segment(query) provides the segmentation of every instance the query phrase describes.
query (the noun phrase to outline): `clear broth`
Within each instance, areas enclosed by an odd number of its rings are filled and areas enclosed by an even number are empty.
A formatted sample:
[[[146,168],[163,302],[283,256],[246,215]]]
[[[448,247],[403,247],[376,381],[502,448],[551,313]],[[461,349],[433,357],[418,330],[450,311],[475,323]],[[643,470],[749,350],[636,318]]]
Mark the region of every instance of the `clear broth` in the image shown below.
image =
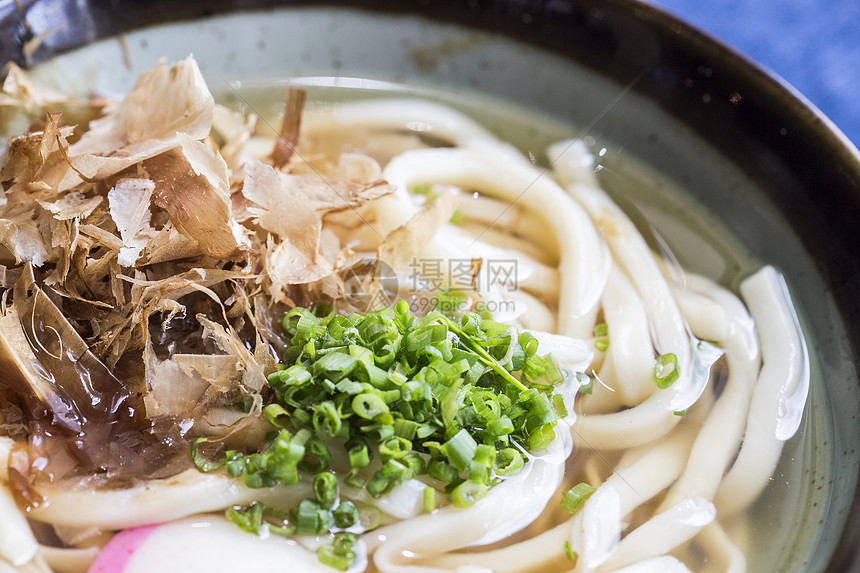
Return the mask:
[[[258,132],[276,134],[283,108],[283,92],[288,84],[308,91],[307,111],[325,110],[346,101],[387,97],[418,97],[444,103],[472,117],[502,139],[513,144],[536,163],[546,165],[545,147],[562,139],[581,138],[593,153],[599,183],[634,221],[653,248],[659,252],[662,243],[686,270],[704,275],[735,291],[741,280],[768,262],[757,259],[749,248],[735,238],[729,228],[680,184],[665,177],[626,151],[623,144],[604,137],[597,131],[579,128],[550,115],[537,113],[500,101],[489,101],[485,93],[478,96],[384,82],[346,78],[312,77],[276,82],[270,81],[237,83],[215,93],[216,101],[243,112],[259,114]],[[816,344],[807,336],[813,381],[800,431],[786,443],[778,466],[768,487],[747,514],[725,524],[726,528],[746,528],[751,547],[746,548],[748,571],[801,571],[812,565],[808,561],[820,534],[818,530],[828,513],[833,459],[830,444],[833,438],[833,426],[821,369],[815,355]],[[794,299],[802,325],[805,309]]]

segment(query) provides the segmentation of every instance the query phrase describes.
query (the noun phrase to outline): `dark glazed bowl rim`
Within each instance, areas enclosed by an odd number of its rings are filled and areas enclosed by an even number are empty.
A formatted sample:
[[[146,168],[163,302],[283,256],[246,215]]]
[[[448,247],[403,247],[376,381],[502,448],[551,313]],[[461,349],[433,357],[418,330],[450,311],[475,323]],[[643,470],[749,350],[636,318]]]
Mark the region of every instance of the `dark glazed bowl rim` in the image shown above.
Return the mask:
[[[234,11],[280,7],[337,6],[393,13],[414,12],[432,19],[504,35],[569,58],[599,74],[626,85],[674,115],[741,168],[753,181],[765,183],[762,187],[810,251],[816,252],[817,267],[844,319],[854,372],[860,365],[860,258],[854,251],[860,240],[860,152],[827,118],[785,82],[710,36],[660,9],[637,0],[395,0],[317,1],[313,0],[217,0],[178,2],[159,0],[144,3],[133,0],[96,1],[33,0],[0,3],[0,61],[12,60],[22,65],[33,65],[89,43],[151,25],[201,18]],[[860,537],[860,501],[855,490],[853,504],[827,571],[860,571],[860,555],[855,546]],[[27,17],[37,5],[64,21],[60,31],[33,41],[40,32]],[[645,72],[637,47],[637,31],[647,30],[660,48]],[[697,75],[696,85],[684,85],[683,78]]]

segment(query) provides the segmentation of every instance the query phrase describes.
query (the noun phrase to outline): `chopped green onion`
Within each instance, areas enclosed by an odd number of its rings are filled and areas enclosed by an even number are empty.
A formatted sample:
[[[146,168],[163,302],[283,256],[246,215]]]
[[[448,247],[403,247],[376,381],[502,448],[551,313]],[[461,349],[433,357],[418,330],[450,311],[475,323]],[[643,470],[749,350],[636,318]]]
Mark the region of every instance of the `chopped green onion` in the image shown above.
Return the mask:
[[[398,316],[407,316],[409,312],[409,304],[404,300],[400,300],[395,304],[394,311]]]
[[[581,372],[576,372],[576,378],[579,385],[578,392],[585,394],[592,394],[593,390],[594,383],[594,379]]]
[[[259,535],[264,525],[270,532],[285,536],[293,535],[296,531],[296,527],[291,523],[287,514],[276,509],[265,506],[257,501],[246,507],[240,506],[233,506],[227,509],[225,513],[226,517],[240,528],[247,532]]]
[[[477,444],[473,437],[464,429],[453,436],[443,447],[447,456],[457,470],[463,471],[473,459],[477,448]]]
[[[514,432],[515,428],[512,421],[506,415],[501,417],[490,420],[487,425],[487,431],[493,438],[497,439],[512,433]]]
[[[393,425],[380,422],[378,423],[361,426],[360,429],[365,435],[369,441],[376,443],[382,442],[394,436],[394,429]]]
[[[608,338],[609,328],[607,323],[598,323],[593,330],[593,335],[595,338],[594,345],[596,350],[600,352],[605,352],[609,346],[609,340]]]
[[[367,490],[373,498],[378,498],[387,493],[396,486],[405,481],[411,477],[411,472],[407,466],[394,459],[389,459],[373,476],[366,485]]]
[[[541,450],[549,445],[555,437],[555,433],[554,429],[557,422],[553,421],[544,424],[534,429],[529,436],[529,450],[534,451]]]
[[[314,406],[312,420],[313,426],[319,436],[324,439],[328,439],[336,437],[340,434],[342,426],[342,421],[333,402],[328,399]]]
[[[432,323],[415,330],[414,330],[407,335],[405,339],[406,349],[410,351],[422,350],[429,346],[446,340],[447,336],[447,329],[445,324]]]
[[[354,534],[347,532],[340,532],[335,535],[331,544],[324,545],[318,548],[318,559],[323,564],[341,571],[347,571],[355,559],[355,555],[354,548],[357,542],[357,538]]]
[[[505,448],[497,452],[494,463],[494,470],[497,475],[504,476],[509,476],[514,475],[520,471],[524,465],[524,460],[522,454],[517,450],[513,448]]]
[[[665,389],[671,386],[679,377],[677,358],[675,354],[671,353],[666,353],[657,357],[654,368],[654,377],[658,388]]]
[[[225,465],[225,461],[214,462],[206,458],[200,453],[199,448],[200,444],[209,441],[204,436],[195,440],[192,445],[191,452],[192,461],[196,468],[202,472],[207,473],[214,471]]]
[[[399,460],[405,457],[412,449],[412,443],[408,440],[401,437],[396,436],[389,438],[379,444],[379,455],[381,460],[385,462],[391,459],[395,459]]]
[[[441,460],[432,460],[428,465],[427,473],[432,477],[446,483],[451,483],[456,480],[459,474],[458,470],[448,462]]]
[[[555,394],[552,398],[553,407],[556,413],[560,418],[564,418],[568,415],[568,411],[566,406],[564,402],[564,397],[560,394]]]
[[[249,507],[235,506],[231,507],[226,510],[226,517],[244,531],[259,535],[262,522],[263,512],[263,505],[257,502],[253,502]]]
[[[458,485],[451,493],[451,501],[455,507],[462,508],[468,507],[472,505],[482,498],[487,492],[487,486],[479,482],[468,480]]]
[[[369,393],[363,393],[354,397],[352,401],[352,408],[355,413],[362,418],[369,420],[373,420],[389,413],[389,408],[382,399],[377,394]]]
[[[284,407],[279,404],[274,403],[266,406],[263,410],[263,414],[267,421],[269,421],[275,428],[282,429],[286,426],[290,419],[290,415]]]
[[[326,469],[330,466],[331,460],[331,455],[324,441],[316,436],[312,436],[306,444],[306,453],[297,466],[304,472],[313,475]]]
[[[535,356],[538,349],[539,344],[537,339],[530,332],[524,332],[519,335],[519,343],[525,352],[526,356],[531,357]]]
[[[317,361],[312,365],[311,372],[314,377],[322,376],[333,382],[336,382],[348,375],[357,367],[358,360],[348,354],[340,352],[330,352],[325,354]]]
[[[571,514],[575,514],[582,508],[587,500],[596,490],[584,482],[576,485],[563,495],[561,502],[561,508]]]
[[[527,390],[527,388],[509,373],[501,364],[488,353],[486,349],[482,347],[472,338],[467,336],[449,321],[449,328],[463,340],[477,355],[481,360],[500,375],[504,379],[517,388],[521,390]]]
[[[347,552],[352,550],[358,542],[358,538],[354,533],[346,532],[339,532],[334,535],[333,545],[338,552]]]
[[[432,513],[435,509],[436,503],[435,498],[436,490],[431,487],[426,487],[423,491],[423,513]]]
[[[300,502],[295,511],[294,515],[297,533],[304,535],[318,535],[327,531],[331,528],[333,521],[331,513],[328,509],[321,506],[318,502],[306,499]]]
[[[358,509],[358,521],[363,531],[369,531],[374,529],[381,525],[383,518],[383,514],[381,510],[375,506],[371,505],[364,505]]]
[[[436,298],[433,302],[433,308],[441,312],[447,316],[454,316],[459,314],[465,307],[467,297],[465,293],[459,290],[451,289],[444,289],[437,292]]]
[[[359,489],[364,487],[367,481],[356,472],[356,470],[351,470],[344,478],[344,483],[349,486],[354,488]]]
[[[566,540],[564,544],[564,551],[567,558],[571,563],[571,567],[576,567],[578,560],[578,553],[573,551],[571,543],[569,540]]]
[[[287,387],[301,387],[311,381],[311,373],[301,365],[294,365],[270,375],[268,379],[269,384],[278,392],[282,392]]]
[[[404,456],[404,457],[399,460],[406,466],[413,476],[426,474],[427,468],[427,463],[421,455],[413,451]]]
[[[357,522],[359,518],[358,510],[352,502],[348,501],[341,501],[338,505],[332,512],[333,518],[336,526],[343,529],[349,528]]]
[[[345,447],[348,453],[351,467],[355,469],[359,469],[367,466],[370,462],[370,455],[367,443],[363,438],[355,437],[349,440],[345,443]]]
[[[419,424],[413,420],[410,420],[402,418],[395,419],[394,426],[395,436],[403,438],[406,440],[413,440],[416,436]]]
[[[288,536],[293,535],[296,531],[296,527],[291,522],[288,514],[274,508],[264,506],[263,511],[263,520],[269,532],[284,536]]]
[[[328,508],[332,506],[338,494],[337,485],[337,478],[332,472],[321,472],[315,476],[313,483],[313,488],[316,500],[320,506]]]
[[[292,484],[307,478],[314,483],[314,495],[291,510],[288,519],[262,512],[274,532],[290,531],[318,535],[335,526],[342,529],[353,518],[347,501],[337,505],[337,479],[330,468],[335,440],[343,444],[350,464],[342,477],[344,486],[363,488],[373,497],[381,497],[414,476],[429,476],[437,480],[453,504],[466,507],[482,497],[496,480],[521,472],[526,458],[510,444],[522,444],[529,451],[542,449],[555,439],[555,425],[568,411],[562,398],[551,394],[555,385],[562,381],[562,374],[550,355],[540,355],[536,337],[491,319],[486,312],[460,312],[468,297],[460,291],[444,291],[437,296],[436,307],[424,317],[414,316],[407,301],[399,301],[392,309],[382,309],[363,314],[338,315],[331,307],[295,308],[286,313],[281,321],[288,343],[282,362],[268,378],[270,393],[260,392],[269,401],[262,413],[276,429],[267,445],[254,453],[227,451],[220,460],[209,461],[199,440],[192,449],[194,465],[209,472],[223,465],[229,474],[256,488]],[[234,519],[253,529],[259,527],[256,508],[234,509]],[[435,488],[424,492],[427,511],[436,509]],[[382,465],[368,472],[375,451]],[[359,509],[359,525],[368,529]],[[331,547],[322,553],[338,557]]]

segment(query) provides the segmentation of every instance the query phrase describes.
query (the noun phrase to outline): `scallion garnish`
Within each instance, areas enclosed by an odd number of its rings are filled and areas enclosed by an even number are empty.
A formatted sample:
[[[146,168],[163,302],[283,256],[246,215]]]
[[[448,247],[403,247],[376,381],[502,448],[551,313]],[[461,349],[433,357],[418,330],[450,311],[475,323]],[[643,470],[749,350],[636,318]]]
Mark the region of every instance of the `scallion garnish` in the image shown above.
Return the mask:
[[[217,462],[213,462],[199,451],[200,445],[208,441],[206,438],[198,438],[193,443],[191,449],[191,455],[193,464],[202,472],[207,473],[214,471],[224,466],[227,460],[223,459]]]
[[[374,529],[381,525],[383,518],[383,514],[381,510],[375,506],[371,505],[364,505],[358,508],[358,523],[364,531],[369,531]]]
[[[289,515],[274,508],[267,507],[258,502],[254,502],[248,506],[234,506],[226,509],[226,515],[232,522],[245,531],[259,535],[264,526],[272,533],[283,535],[291,535],[296,533],[297,528],[291,523]]]
[[[297,531],[297,533],[305,535],[318,535],[330,530],[333,524],[333,517],[330,510],[324,507],[314,500],[307,499],[300,502],[296,509],[293,510],[293,515]]]
[[[521,453],[514,448],[508,447],[497,452],[494,464],[495,474],[506,477],[518,473],[524,465],[524,459]]]
[[[468,480],[458,485],[451,493],[450,498],[455,507],[468,507],[472,505],[486,494],[488,488],[485,484],[474,481]]]
[[[578,386],[578,392],[584,394],[592,394],[594,385],[594,379],[581,372],[577,372],[575,375]]]
[[[341,571],[346,571],[355,559],[355,555],[354,548],[357,542],[357,538],[354,534],[347,532],[340,532],[335,534],[331,544],[321,546],[318,550],[318,557],[321,563]]]
[[[561,508],[571,514],[575,514],[581,509],[589,498],[596,490],[592,487],[585,483],[579,483],[563,494],[561,502]]]
[[[436,495],[436,490],[431,487],[426,487],[423,491],[423,513],[430,513],[435,510],[436,502],[435,493]]]
[[[564,551],[567,558],[571,563],[570,567],[576,567],[578,561],[578,557],[579,557],[577,552],[573,551],[572,546],[569,540],[564,542]]]
[[[338,528],[345,529],[351,527],[358,521],[359,517],[358,510],[352,502],[348,501],[342,501],[334,510],[332,513],[335,524]]]
[[[658,388],[665,389],[672,385],[679,377],[677,357],[674,353],[666,353],[657,357],[654,368],[654,377]]]
[[[323,507],[331,507],[334,503],[338,493],[336,476],[330,472],[321,472],[315,476],[313,483],[314,494],[317,502]]]
[[[303,500],[290,514],[289,527],[302,534],[318,535],[336,528],[359,527],[366,530],[380,524],[380,510],[357,509],[349,502],[338,503],[337,479],[330,469],[333,448],[344,448],[350,467],[342,479],[346,486],[364,488],[372,497],[380,497],[415,476],[426,475],[440,481],[454,506],[467,507],[482,498],[496,477],[507,477],[520,471],[526,461],[514,444],[532,451],[544,448],[554,439],[557,420],[567,414],[563,401],[549,393],[563,378],[551,357],[538,355],[538,342],[532,335],[474,313],[447,314],[462,302],[462,293],[449,292],[440,301],[439,308],[422,317],[413,316],[403,300],[392,309],[342,316],[330,312],[320,317],[312,310],[297,308],[286,313],[281,324],[290,341],[278,369],[268,377],[271,394],[263,415],[278,430],[268,447],[257,453],[227,452],[219,462],[209,462],[195,442],[191,457],[200,470],[211,471],[225,464],[230,475],[243,478],[251,488],[296,483],[303,474],[313,482],[314,499]],[[258,505],[231,510],[230,518],[246,530],[259,530]],[[320,558],[334,567],[343,567],[351,551],[329,545],[320,549]],[[424,490],[424,511],[434,510],[436,489]],[[370,472],[372,458],[377,456],[381,464]]]
[[[595,338],[594,345],[596,350],[600,352],[606,352],[609,346],[608,329],[608,323],[598,323],[593,330],[593,335]]]

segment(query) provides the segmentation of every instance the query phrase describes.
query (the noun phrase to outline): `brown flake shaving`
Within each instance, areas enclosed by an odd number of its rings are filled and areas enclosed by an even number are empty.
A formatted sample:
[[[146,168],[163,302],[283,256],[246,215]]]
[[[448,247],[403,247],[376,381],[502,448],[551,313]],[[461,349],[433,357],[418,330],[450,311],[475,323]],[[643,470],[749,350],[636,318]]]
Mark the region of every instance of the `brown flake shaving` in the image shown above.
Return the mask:
[[[68,176],[61,184],[61,190],[76,185],[81,179],[102,180],[178,146],[180,133],[198,141],[208,136],[214,112],[214,101],[193,58],[189,57],[169,67],[162,61],[153,69],[141,75],[134,87],[125,99],[108,106],[104,116],[91,122],[88,129],[68,151],[69,160],[75,171],[74,176]]]
[[[40,131],[31,132],[11,140],[6,164],[0,172],[0,184],[6,192],[0,200],[0,205],[5,204],[10,196],[23,193],[33,192],[43,194],[51,192],[65,175],[69,168],[69,164],[61,151],[68,145],[65,139],[71,135],[73,128],[69,126],[58,127],[62,112],[54,112],[46,115],[44,128]],[[19,202],[25,201],[24,197],[18,197]]]
[[[0,365],[22,375],[0,380],[0,391],[10,386],[20,397],[33,422],[75,460],[55,475],[94,472],[110,477],[163,475],[186,467],[188,443],[199,435],[241,444],[242,436],[260,436],[268,427],[260,412],[267,392],[266,376],[275,369],[275,356],[284,350],[278,320],[289,306],[325,300],[346,305],[340,272],[360,258],[346,245],[356,231],[374,220],[373,201],[394,191],[380,176],[379,163],[359,153],[317,157],[316,168],[301,160],[300,124],[305,95],[301,90],[288,90],[283,124],[270,157],[245,162],[256,121],[215,106],[196,63],[190,57],[170,66],[164,62],[142,75],[124,100],[107,104],[101,117],[75,126],[62,124],[66,115],[51,111],[32,131],[11,140],[7,160],[0,173],[0,298],[3,302]],[[383,243],[379,253],[397,261],[404,260],[454,212],[446,195]],[[39,112],[56,101],[30,84],[23,71],[12,69],[0,95],[0,105],[16,105]],[[32,485],[41,472],[22,465],[21,478]],[[99,381],[90,394],[85,393],[87,375]]]
[[[285,166],[293,155],[299,139],[301,122],[301,114],[306,98],[306,92],[289,86],[286,90],[284,114],[280,132],[271,155],[271,162],[275,168],[280,169]]]
[[[353,181],[331,180],[319,176],[286,174],[260,162],[255,162],[247,168],[242,194],[254,204],[247,208],[257,224],[267,231],[289,241],[299,252],[312,262],[318,259],[323,216],[328,213],[350,209],[393,192],[394,188],[379,180],[366,184]]]
[[[386,262],[393,268],[404,268],[421,250],[444,224],[449,221],[458,208],[459,202],[457,195],[450,190],[446,190],[433,201],[433,203],[421,210],[404,225],[395,230],[387,236],[378,249],[378,258]]]
[[[227,167],[222,158],[203,144],[183,134],[178,135],[180,146],[143,162],[143,167],[155,184],[152,203],[166,210],[172,223],[181,233],[197,242],[200,250],[205,254],[216,259],[241,260],[243,248],[234,233],[234,224],[232,220]]]

